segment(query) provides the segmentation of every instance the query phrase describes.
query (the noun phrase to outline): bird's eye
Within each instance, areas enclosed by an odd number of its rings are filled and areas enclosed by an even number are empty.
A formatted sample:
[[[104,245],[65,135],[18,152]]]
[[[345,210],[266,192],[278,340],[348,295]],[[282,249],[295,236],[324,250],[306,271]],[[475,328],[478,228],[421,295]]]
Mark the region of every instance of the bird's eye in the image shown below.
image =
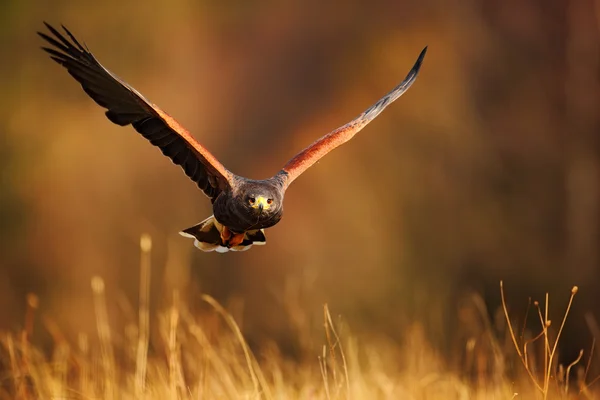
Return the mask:
[[[255,197],[250,197],[249,200],[250,204],[254,204],[256,200]]]
[[[268,200],[267,198],[267,204],[269,204],[269,205],[273,203],[273,199],[269,198]]]

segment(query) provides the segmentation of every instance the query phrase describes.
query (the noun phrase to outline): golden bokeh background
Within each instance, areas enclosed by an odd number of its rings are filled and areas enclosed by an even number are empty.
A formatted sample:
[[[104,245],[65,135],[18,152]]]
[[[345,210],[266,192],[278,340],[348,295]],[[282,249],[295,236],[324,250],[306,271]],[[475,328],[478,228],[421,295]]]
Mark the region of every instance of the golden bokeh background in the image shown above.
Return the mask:
[[[410,321],[421,320],[432,344],[450,349],[461,330],[460,298],[473,291],[482,295],[492,316],[499,302],[498,282],[503,279],[516,309],[526,306],[528,296],[540,297],[548,290],[562,305],[572,285],[580,285],[570,332],[577,350],[592,341],[584,323],[584,312],[597,312],[600,186],[598,133],[600,13],[597,2],[580,0],[533,2],[506,0],[448,2],[444,1],[350,0],[343,3],[311,1],[117,1],[91,2],[10,0],[0,3],[0,273],[0,329],[14,329],[22,325],[26,293],[37,293],[42,314],[51,315],[66,333],[94,330],[90,279],[97,274],[105,279],[113,313],[137,302],[140,234],[152,235],[152,308],[160,308],[174,288],[184,291],[193,305],[198,293],[209,293],[232,310],[251,344],[273,340],[292,355],[305,350],[295,328],[311,326],[317,335],[322,324],[322,304],[326,303],[360,335],[381,335],[400,341]],[[359,114],[402,80],[425,45],[430,47],[416,85],[349,143],[334,151],[295,182],[287,193],[283,221],[267,231],[268,245],[237,254],[203,254],[177,232],[211,215],[210,203],[182,173],[132,129],[112,125],[76,82],[40,50],[42,21],[66,25],[110,69],[182,123],[233,172],[255,179],[271,176],[300,149]]]

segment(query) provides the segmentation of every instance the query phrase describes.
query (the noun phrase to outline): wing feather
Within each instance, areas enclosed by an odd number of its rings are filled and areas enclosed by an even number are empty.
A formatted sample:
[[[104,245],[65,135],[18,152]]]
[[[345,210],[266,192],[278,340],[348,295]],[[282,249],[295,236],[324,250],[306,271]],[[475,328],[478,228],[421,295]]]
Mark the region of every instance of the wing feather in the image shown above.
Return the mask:
[[[213,200],[234,181],[234,175],[229,171],[183,127],[174,119],[148,100],[137,91],[101,65],[91,53],[74,36],[69,30],[62,26],[68,38],[50,25],[45,23],[52,36],[39,32],[37,33],[53,47],[42,47],[54,61],[66,68],[70,75],[80,83],[84,91],[100,106],[107,109],[105,113],[109,121],[122,126],[131,125],[152,144],[160,149],[164,155],[170,158],[174,164],[179,165],[188,177],[192,179],[205,194]]]
[[[425,46],[414,65],[404,80],[390,92],[361,114],[356,118],[348,123],[325,135],[303,150],[286,163],[279,175],[284,177],[286,187],[305,171],[332,150],[351,139],[357,133],[373,120],[390,104],[398,98],[409,89],[416,79],[427,50]]]

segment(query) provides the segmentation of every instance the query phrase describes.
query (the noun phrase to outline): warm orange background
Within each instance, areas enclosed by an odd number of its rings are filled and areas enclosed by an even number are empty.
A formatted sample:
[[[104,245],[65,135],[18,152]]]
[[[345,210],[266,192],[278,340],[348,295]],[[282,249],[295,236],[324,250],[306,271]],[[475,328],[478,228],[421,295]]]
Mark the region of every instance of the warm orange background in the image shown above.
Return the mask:
[[[435,343],[445,344],[457,323],[457,300],[467,287],[483,293],[492,311],[497,304],[499,279],[514,290],[513,307],[525,307],[528,295],[539,296],[548,289],[562,306],[573,283],[582,286],[572,321],[583,321],[583,312],[597,308],[600,174],[598,137],[600,12],[593,1],[477,1],[449,2],[440,0],[331,2],[163,1],[46,2],[9,0],[0,4],[0,329],[21,326],[26,292],[39,294],[42,312],[53,316],[67,333],[92,329],[90,277],[104,276],[114,310],[137,301],[140,233],[153,235],[152,306],[158,309],[173,288],[209,293],[234,309],[249,340],[275,339],[285,346],[298,347],[294,326],[322,325],[321,305],[326,302],[358,332],[378,332],[400,337],[407,320],[422,319]],[[240,254],[204,254],[176,232],[211,215],[210,203],[181,172],[130,128],[113,126],[73,79],[38,48],[43,41],[35,35],[45,21],[66,25],[106,66],[180,121],[233,172],[252,178],[269,177],[302,147],[359,114],[404,78],[424,45],[430,48],[417,83],[351,142],[333,152],[294,183],[286,197],[284,220],[267,232],[268,244]],[[585,327],[577,330],[582,347],[590,342]]]

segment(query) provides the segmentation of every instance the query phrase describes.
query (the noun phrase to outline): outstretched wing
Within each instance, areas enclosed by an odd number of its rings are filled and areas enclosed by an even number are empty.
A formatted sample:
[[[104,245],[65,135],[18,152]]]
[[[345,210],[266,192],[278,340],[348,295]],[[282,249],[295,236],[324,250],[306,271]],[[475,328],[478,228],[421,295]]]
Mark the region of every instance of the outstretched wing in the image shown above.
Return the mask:
[[[311,166],[335,148],[348,141],[357,133],[380,114],[386,107],[398,98],[409,89],[416,79],[427,50],[426,46],[420,54],[412,69],[401,83],[385,96],[355,119],[343,126],[327,134],[316,141],[291,159],[283,168],[280,174],[284,176],[286,187]]]
[[[228,170],[184,128],[174,119],[144,97],[140,93],[102,66],[90,52],[63,26],[62,27],[70,39],[69,40],[49,24],[44,23],[54,37],[40,32],[37,33],[53,47],[42,47],[52,59],[64,67],[81,85],[86,93],[99,105],[107,109],[106,115],[110,121],[121,126],[131,125],[155,146],[159,147],[163,154],[171,159],[174,164],[181,166],[187,176],[191,178],[205,194],[213,200],[233,182],[234,175]]]

